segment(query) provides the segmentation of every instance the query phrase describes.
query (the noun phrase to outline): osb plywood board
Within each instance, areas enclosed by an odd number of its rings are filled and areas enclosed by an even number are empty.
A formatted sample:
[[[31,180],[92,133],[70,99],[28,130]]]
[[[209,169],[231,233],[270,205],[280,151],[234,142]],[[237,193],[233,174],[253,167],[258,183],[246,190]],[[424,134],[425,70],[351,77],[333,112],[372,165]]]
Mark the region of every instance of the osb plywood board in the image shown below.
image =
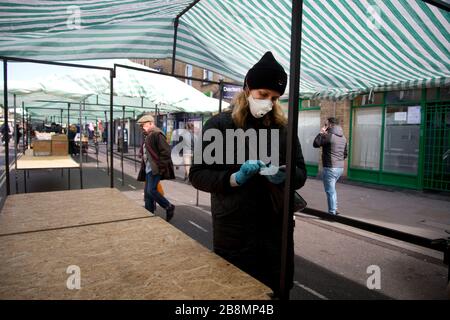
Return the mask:
[[[65,156],[34,156],[26,154],[21,157],[17,160],[17,169],[22,170],[42,169],[73,168],[79,168],[79,164],[70,157],[69,155]]]
[[[98,188],[94,189],[73,190],[39,193],[20,194],[8,196],[0,215],[0,235],[58,228],[104,222],[153,216],[146,210],[130,200],[116,189],[108,188]]]
[[[158,217],[117,222],[32,233],[2,236],[0,243],[0,299],[177,299],[267,299],[270,289],[213,253]],[[75,273],[67,274],[68,266],[79,266],[80,289],[76,289]],[[67,282],[70,277],[69,286],[74,289],[68,289]]]

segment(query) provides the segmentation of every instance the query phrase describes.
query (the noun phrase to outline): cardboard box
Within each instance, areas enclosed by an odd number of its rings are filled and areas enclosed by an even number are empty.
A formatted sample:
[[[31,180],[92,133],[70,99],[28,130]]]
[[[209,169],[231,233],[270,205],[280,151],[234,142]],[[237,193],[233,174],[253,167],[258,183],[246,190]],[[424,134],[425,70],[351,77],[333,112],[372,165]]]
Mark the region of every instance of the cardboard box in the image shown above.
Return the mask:
[[[52,144],[51,148],[52,150],[51,154],[54,156],[63,156],[68,155],[68,139],[66,135],[58,134],[57,135],[53,135],[52,138],[51,144]]]
[[[66,141],[68,140],[67,135],[63,134],[55,134],[51,136],[51,140],[54,141]]]
[[[48,140],[34,140],[33,143],[33,155],[36,156],[50,156],[52,152],[52,141]]]

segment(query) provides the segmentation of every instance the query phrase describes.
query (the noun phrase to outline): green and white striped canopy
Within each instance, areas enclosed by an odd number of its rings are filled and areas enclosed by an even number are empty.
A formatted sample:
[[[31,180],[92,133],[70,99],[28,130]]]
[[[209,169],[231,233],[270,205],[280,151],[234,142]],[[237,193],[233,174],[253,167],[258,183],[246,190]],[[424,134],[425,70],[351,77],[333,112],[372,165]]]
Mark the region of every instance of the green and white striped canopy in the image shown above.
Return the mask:
[[[384,90],[442,86],[450,84],[450,18],[448,13],[420,0],[304,0],[303,14],[301,77],[300,92],[303,97],[339,98],[350,97],[371,90]],[[170,58],[172,53],[174,26],[174,18],[190,4],[193,0],[152,0],[46,1],[30,0],[25,3],[21,1],[0,1],[0,54],[4,56],[24,57],[47,60],[68,60],[118,58]],[[290,48],[291,0],[270,1],[262,0],[202,0],[180,18],[176,55],[178,59],[214,71],[241,82],[247,71],[266,51],[271,50],[287,71],[289,67]]]
[[[14,102],[18,108],[23,104],[32,115],[51,116],[60,116],[60,110],[66,111],[68,103],[72,104],[71,112],[76,116],[81,103],[83,116],[87,115],[102,119],[106,110],[109,118],[110,102],[110,72],[103,70],[67,68],[57,74],[42,76],[30,81],[18,80],[8,80],[8,99],[9,109],[13,110]],[[114,116],[118,118],[122,117],[122,106],[126,107],[127,117],[134,111],[135,115],[146,112],[158,110],[163,113],[172,112],[210,113],[219,111],[219,100],[207,96],[184,82],[173,77],[154,73],[143,72],[123,67],[117,67],[113,90],[114,98]],[[95,63],[98,67],[111,68],[115,65],[133,67],[147,70],[151,69],[132,62],[126,59],[109,59],[84,62],[87,66]],[[0,106],[3,102],[3,86],[0,86]],[[15,63],[11,63],[13,68],[8,68],[14,76]],[[228,107],[228,102],[222,101],[222,108]]]

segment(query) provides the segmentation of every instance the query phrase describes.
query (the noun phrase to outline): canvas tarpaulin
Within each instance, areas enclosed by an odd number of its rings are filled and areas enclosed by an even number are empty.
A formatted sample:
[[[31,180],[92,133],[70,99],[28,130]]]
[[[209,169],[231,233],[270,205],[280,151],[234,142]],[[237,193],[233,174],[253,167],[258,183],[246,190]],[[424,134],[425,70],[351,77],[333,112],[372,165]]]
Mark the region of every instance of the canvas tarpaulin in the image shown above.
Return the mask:
[[[300,93],[304,97],[344,98],[372,89],[383,90],[441,86],[450,84],[450,57],[449,14],[420,0],[333,0],[305,0],[303,7],[302,51]],[[49,60],[72,60],[100,58],[170,58],[172,54],[174,27],[174,18],[193,1],[138,0],[70,1],[34,1],[25,2],[19,1],[0,1],[0,54],[5,56],[24,57]],[[180,18],[176,54],[178,59],[219,73],[238,81],[243,81],[246,72],[267,50],[271,50],[287,71],[289,66],[290,42],[291,1],[233,0],[202,0]]]
[[[104,111],[109,112],[110,108],[109,92],[110,88],[109,72],[105,70],[85,69],[66,69],[64,73],[46,76],[32,81],[8,81],[9,105],[10,109],[13,102],[13,95],[16,95],[16,105],[21,107],[22,101],[32,115],[43,117],[53,115],[60,116],[58,108],[66,112],[67,104],[71,103],[71,117],[77,116],[77,109],[82,108],[83,116],[104,119]],[[196,89],[173,77],[133,70],[117,66],[114,84],[114,112],[117,117],[122,117],[122,106],[126,106],[127,116],[133,111],[137,114],[144,112],[155,111],[157,107],[160,112],[218,112],[220,100],[208,97]],[[116,64],[150,70],[149,68],[136,64],[125,59],[91,61],[93,65],[111,68]],[[0,87],[0,104],[3,100],[3,87]],[[223,101],[222,106],[227,107],[227,103]]]

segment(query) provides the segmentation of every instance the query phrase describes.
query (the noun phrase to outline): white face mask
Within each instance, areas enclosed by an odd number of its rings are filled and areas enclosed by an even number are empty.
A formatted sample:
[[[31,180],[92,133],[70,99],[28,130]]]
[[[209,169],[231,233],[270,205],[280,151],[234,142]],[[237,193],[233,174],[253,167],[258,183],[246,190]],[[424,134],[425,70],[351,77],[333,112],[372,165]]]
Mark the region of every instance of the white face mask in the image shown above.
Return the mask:
[[[254,99],[251,94],[250,94],[248,98],[250,110],[251,114],[256,118],[261,118],[273,109],[273,104],[271,100],[265,99]]]

